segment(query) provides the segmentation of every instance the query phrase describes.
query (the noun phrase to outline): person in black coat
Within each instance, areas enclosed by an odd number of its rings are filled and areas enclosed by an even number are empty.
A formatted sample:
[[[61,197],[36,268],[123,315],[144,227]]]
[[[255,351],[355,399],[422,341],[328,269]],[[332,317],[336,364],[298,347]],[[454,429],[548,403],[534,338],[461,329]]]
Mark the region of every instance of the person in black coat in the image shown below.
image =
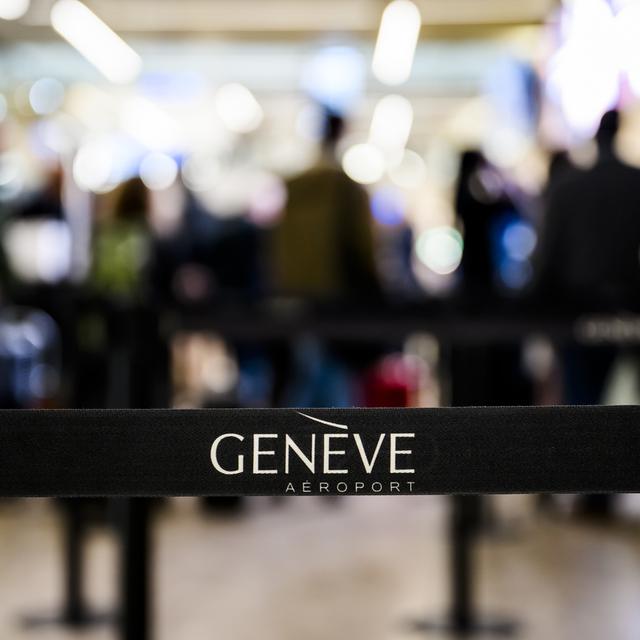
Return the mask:
[[[548,190],[546,217],[539,249],[538,291],[547,305],[556,310],[614,312],[637,309],[640,288],[640,170],[624,163],[616,154],[614,142],[619,128],[619,113],[611,110],[604,115],[595,138],[598,150],[597,162],[587,170],[573,169],[564,173]],[[561,352],[564,374],[564,399],[567,404],[598,404],[602,402],[605,388],[619,349],[609,345],[600,346],[573,344],[564,347]],[[611,500],[606,496],[585,496],[583,510],[590,515],[606,516],[611,511]]]
[[[634,309],[637,305],[640,288],[640,169],[625,164],[615,153],[614,142],[619,126],[619,113],[611,110],[604,115],[596,136],[598,159],[590,169],[567,171],[549,192],[545,220],[540,249],[539,289],[556,304],[560,302],[584,309],[616,311],[622,309]]]

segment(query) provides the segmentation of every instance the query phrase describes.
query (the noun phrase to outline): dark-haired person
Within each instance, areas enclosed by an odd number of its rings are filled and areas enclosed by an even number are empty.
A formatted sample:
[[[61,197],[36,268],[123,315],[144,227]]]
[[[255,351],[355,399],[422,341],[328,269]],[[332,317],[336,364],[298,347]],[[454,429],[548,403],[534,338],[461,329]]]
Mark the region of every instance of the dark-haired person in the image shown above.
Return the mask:
[[[343,117],[328,111],[325,115],[323,134],[317,162],[309,169],[287,181],[287,200],[280,220],[273,230],[269,247],[269,258],[272,292],[278,295],[303,299],[309,302],[340,303],[350,306],[379,297],[380,288],[375,262],[372,217],[368,195],[364,188],[349,178],[342,169],[336,154],[336,148],[344,129]],[[289,384],[279,400],[285,404],[301,406],[348,406],[359,402],[358,394],[354,390],[354,370],[370,363],[374,350],[335,342],[329,345],[312,338],[297,343],[289,355],[276,368],[281,374],[286,371]],[[278,381],[284,376],[276,375]]]
[[[615,141],[620,122],[618,111],[610,111],[603,116],[595,138],[598,152],[597,160],[590,169],[570,171],[549,192],[539,255],[539,274],[538,289],[545,302],[554,307],[569,307],[573,310],[586,311],[617,312],[637,308],[640,290],[640,170],[623,162],[615,153]],[[615,346],[584,346],[575,344],[563,349],[564,394],[567,404],[598,404],[602,402],[606,384],[619,351]],[[603,514],[610,508],[610,501],[600,496],[590,496],[585,505],[592,514],[598,511]]]
[[[378,292],[378,281],[374,259],[372,220],[368,196],[364,188],[350,179],[341,168],[336,155],[336,148],[344,128],[344,120],[338,115],[327,111],[319,156],[315,166],[287,181],[287,201],[281,218],[273,233],[271,247],[272,287],[278,294],[299,296],[321,300],[370,296]]]

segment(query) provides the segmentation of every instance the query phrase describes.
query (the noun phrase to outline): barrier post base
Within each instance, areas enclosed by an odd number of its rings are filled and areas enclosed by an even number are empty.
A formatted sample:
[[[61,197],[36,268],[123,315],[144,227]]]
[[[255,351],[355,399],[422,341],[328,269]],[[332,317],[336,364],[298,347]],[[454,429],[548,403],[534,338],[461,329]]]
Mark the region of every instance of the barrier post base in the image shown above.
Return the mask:
[[[114,623],[116,619],[115,613],[109,612],[94,612],[86,604],[83,593],[84,561],[84,544],[86,536],[87,524],[86,501],[82,499],[64,499],[62,503],[62,509],[64,529],[64,562],[65,584],[64,602],[59,613],[41,614],[28,614],[22,617],[22,627],[29,629],[51,626],[57,626],[78,629],[87,628]]]
[[[461,621],[452,620],[444,620],[440,622],[436,620],[432,621],[427,620],[416,622],[413,626],[413,630],[417,632],[438,634],[462,637],[469,636],[478,635],[502,637],[508,637],[513,635],[517,632],[518,626],[516,622],[506,619],[491,619]]]
[[[22,626],[26,629],[36,629],[41,627],[54,626],[67,627],[77,629],[84,629],[93,627],[113,624],[117,618],[116,613],[109,612],[99,613],[101,612],[84,611],[82,612],[64,612],[61,614],[41,615],[35,614],[22,617]]]
[[[474,602],[475,575],[473,557],[474,546],[481,519],[483,505],[481,495],[452,495],[451,500],[451,507],[449,525],[449,541],[450,599],[449,612],[442,621],[418,621],[413,626],[416,631],[429,632],[461,637],[474,635],[497,636],[508,636],[515,633],[517,626],[515,622],[505,619],[486,619],[478,614]]]
[[[149,518],[149,500],[145,498],[118,499],[121,540],[121,606],[118,636],[119,640],[148,640],[152,639],[151,621],[150,548],[151,542]]]

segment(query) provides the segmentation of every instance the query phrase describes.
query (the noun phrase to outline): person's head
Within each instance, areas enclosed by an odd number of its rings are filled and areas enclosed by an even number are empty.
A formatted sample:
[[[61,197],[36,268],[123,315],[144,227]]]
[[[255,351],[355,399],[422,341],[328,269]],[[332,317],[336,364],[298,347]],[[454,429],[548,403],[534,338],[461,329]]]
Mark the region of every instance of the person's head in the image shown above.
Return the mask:
[[[345,124],[343,116],[327,108],[325,108],[323,116],[322,135],[322,147],[327,151],[333,152],[343,133]]]
[[[616,110],[610,110],[603,115],[598,129],[595,136],[595,139],[599,149],[611,149],[612,147],[620,126],[620,113]]]
[[[462,152],[460,160],[459,175],[462,180],[468,179],[469,176],[486,164],[485,158],[480,150],[476,149],[468,149]]]
[[[62,198],[64,179],[64,175],[61,163],[57,163],[49,169],[46,177],[45,190],[48,196],[58,200]]]
[[[573,167],[569,154],[565,149],[555,149],[550,153],[548,172],[548,179],[550,183],[560,178],[569,170]]]
[[[148,191],[142,180],[137,177],[128,180],[122,184],[115,203],[114,211],[114,218],[117,220],[140,221],[145,221],[148,207]]]

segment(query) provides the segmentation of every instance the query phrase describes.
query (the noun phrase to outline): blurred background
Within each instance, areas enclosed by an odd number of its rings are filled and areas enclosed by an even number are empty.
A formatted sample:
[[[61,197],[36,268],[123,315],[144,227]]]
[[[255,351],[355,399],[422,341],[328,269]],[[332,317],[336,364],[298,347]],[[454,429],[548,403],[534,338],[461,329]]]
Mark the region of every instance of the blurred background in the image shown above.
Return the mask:
[[[638,363],[640,259],[640,1],[619,0],[0,0],[0,407],[18,408],[435,406],[636,403],[639,395]],[[482,628],[527,638],[636,638],[640,632],[640,503],[632,496],[504,496],[464,499],[352,496],[339,499],[167,499],[144,505],[151,510],[148,624],[153,630],[125,636],[116,618],[124,597],[118,506],[105,501],[7,500],[0,502],[0,625],[2,638],[158,638],[377,639],[470,634]]]

